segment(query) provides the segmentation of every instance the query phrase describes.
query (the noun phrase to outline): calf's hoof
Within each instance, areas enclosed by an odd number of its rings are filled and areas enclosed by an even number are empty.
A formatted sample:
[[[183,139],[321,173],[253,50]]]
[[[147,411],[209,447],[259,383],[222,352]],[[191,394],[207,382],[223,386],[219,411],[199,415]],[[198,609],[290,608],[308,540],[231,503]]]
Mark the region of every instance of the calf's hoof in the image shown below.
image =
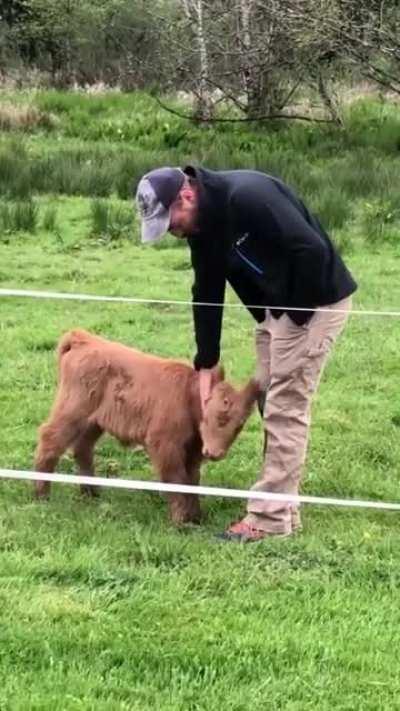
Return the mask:
[[[34,495],[37,500],[46,501],[48,501],[50,497],[50,487],[49,482],[37,482],[34,487]]]
[[[202,516],[200,509],[193,510],[189,509],[190,510],[176,510],[171,513],[171,517],[172,521],[176,526],[195,525],[197,526],[201,524]]]
[[[80,488],[81,494],[86,497],[93,498],[98,498],[100,495],[100,491],[99,493],[98,487],[89,485],[82,485]]]

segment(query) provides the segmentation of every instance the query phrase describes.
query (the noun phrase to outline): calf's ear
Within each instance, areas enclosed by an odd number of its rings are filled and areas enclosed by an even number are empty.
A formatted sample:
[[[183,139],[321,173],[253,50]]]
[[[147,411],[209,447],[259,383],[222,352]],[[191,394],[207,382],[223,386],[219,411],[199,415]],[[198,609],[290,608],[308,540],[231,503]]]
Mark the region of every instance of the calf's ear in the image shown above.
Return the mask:
[[[256,379],[252,378],[248,382],[240,392],[241,401],[245,410],[250,411],[260,393],[261,388],[259,383]]]
[[[213,388],[219,383],[223,381],[225,377],[225,373],[224,369],[222,365],[218,364],[211,369],[211,387]]]

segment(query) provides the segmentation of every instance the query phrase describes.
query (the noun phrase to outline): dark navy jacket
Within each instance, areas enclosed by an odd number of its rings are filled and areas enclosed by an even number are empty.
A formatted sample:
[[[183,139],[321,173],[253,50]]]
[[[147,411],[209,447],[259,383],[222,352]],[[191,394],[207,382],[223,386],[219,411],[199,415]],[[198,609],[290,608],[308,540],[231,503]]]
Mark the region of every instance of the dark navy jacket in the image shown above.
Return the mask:
[[[265,310],[250,308],[255,305],[284,306],[287,314],[298,325],[303,325],[313,316],[311,311],[291,311],[290,307],[313,308],[334,303],[348,296],[356,290],[356,284],[330,239],[317,220],[288,186],[276,178],[253,170],[212,171],[188,166],[183,170],[198,181],[200,198],[199,215],[199,231],[188,239],[195,278],[192,292],[194,321],[197,352],[194,363],[196,368],[210,368],[218,362],[220,354],[220,343],[223,307],[196,306],[196,302],[223,304],[227,280],[257,321],[261,322],[265,317]],[[272,309],[271,314],[278,319],[282,315],[282,311]]]

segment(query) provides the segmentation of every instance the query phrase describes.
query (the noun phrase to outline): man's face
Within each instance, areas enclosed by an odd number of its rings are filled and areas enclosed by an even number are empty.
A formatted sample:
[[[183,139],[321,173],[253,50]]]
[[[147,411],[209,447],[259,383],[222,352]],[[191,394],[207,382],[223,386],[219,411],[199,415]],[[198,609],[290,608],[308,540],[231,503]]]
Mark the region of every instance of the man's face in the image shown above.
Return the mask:
[[[195,189],[189,185],[182,188],[177,198],[170,208],[170,223],[169,232],[175,236],[182,238],[190,236],[196,232],[198,220],[198,197]]]

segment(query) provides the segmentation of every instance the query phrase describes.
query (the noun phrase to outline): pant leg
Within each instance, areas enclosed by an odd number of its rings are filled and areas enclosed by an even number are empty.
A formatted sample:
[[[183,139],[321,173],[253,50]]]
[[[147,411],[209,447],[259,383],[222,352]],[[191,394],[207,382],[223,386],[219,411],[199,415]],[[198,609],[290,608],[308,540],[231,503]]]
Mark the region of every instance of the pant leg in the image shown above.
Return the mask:
[[[266,311],[266,317],[264,321],[256,326],[255,333],[256,361],[256,371],[255,376],[259,384],[261,389],[257,400],[258,404],[258,408],[261,418],[264,418],[264,413],[267,393],[270,381],[271,342],[272,338],[270,329],[271,315],[269,311]],[[265,456],[267,440],[265,431],[264,430],[264,436],[263,459]]]
[[[270,351],[271,343],[271,336],[270,325],[272,317],[269,311],[267,311],[265,320],[257,325],[255,329],[256,364],[256,378],[264,392],[268,389],[270,378],[270,367],[271,355]]]
[[[267,309],[265,320],[256,326],[255,333],[256,359],[257,359],[256,370],[256,378],[262,389],[258,401],[258,405],[260,414],[264,419],[266,398],[270,382],[271,346],[273,325],[270,330],[272,315]],[[292,530],[296,530],[301,527],[301,523],[299,511],[297,506],[293,505],[291,509],[291,524]],[[264,437],[263,458],[265,458],[267,447],[267,433],[264,429]]]
[[[285,313],[279,320],[270,319],[268,327],[270,338],[269,382],[264,415],[267,442],[264,467],[260,479],[253,488],[257,490],[284,493],[297,494],[307,451],[312,397],[318,385],[331,348],[344,326],[351,309],[351,298],[323,308],[324,312],[316,312],[307,325],[298,327]],[[300,525],[299,514],[289,503],[270,501],[259,501],[249,499],[246,521],[252,525],[272,533],[288,533]],[[334,309],[339,309],[345,313],[337,313]]]

